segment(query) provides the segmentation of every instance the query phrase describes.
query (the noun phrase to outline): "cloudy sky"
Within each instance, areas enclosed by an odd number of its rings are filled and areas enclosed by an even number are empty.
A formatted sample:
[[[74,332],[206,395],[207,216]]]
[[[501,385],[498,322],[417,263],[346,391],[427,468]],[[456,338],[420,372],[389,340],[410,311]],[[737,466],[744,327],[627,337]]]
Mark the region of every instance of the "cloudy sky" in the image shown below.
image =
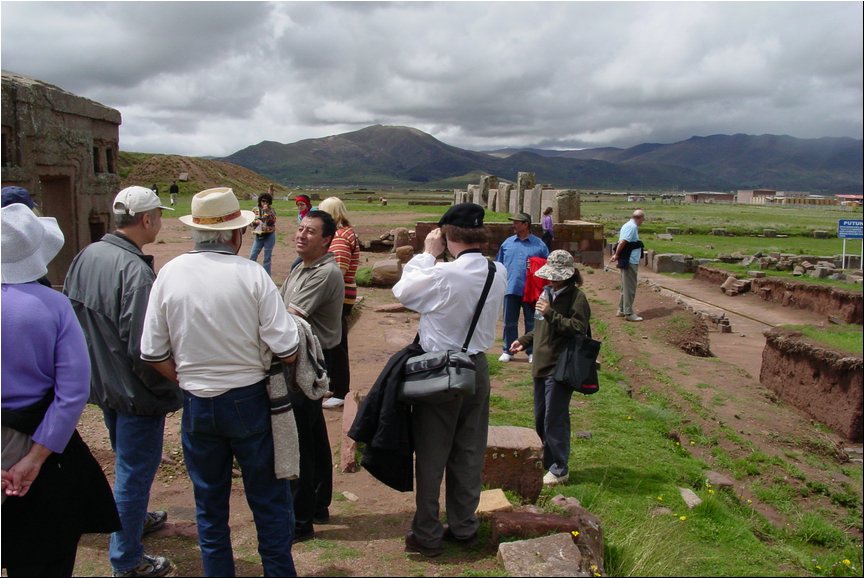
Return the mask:
[[[121,150],[223,156],[266,139],[286,143],[356,130],[372,124],[413,126],[455,146],[479,150],[509,147],[577,148],[675,142],[698,134],[786,134],[801,138],[844,137],[862,138],[863,81],[862,2],[682,2],[402,2],[1,2],[2,68],[36,78],[117,109],[122,113]]]

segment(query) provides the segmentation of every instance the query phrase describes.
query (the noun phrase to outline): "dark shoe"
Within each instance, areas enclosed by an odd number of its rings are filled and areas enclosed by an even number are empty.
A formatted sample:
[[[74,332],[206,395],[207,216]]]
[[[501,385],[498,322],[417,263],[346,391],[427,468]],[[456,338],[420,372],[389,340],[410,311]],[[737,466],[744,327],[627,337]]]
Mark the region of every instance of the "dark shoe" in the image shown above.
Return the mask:
[[[152,556],[147,554],[143,554],[141,561],[134,569],[124,572],[113,571],[113,577],[161,577],[167,575],[172,569],[172,564],[167,558],[160,556]]]
[[[165,526],[168,515],[166,511],[155,511],[151,512],[147,512],[145,519],[143,531],[143,536],[159,530]]]
[[[442,554],[444,550],[443,547],[428,547],[421,544],[416,538],[412,531],[405,537],[405,552],[415,552],[431,558],[436,557]]]
[[[317,524],[327,524],[330,519],[329,509],[325,509],[321,512],[316,513],[313,517],[313,522]]]
[[[478,535],[476,531],[471,535],[465,538],[461,538],[454,535],[449,527],[450,526],[445,526],[443,538],[444,541],[460,544],[466,546],[473,546],[477,543],[478,539]]]
[[[312,539],[316,536],[313,528],[306,529],[308,530],[303,530],[295,529],[295,534],[293,540],[294,544],[307,541]]]

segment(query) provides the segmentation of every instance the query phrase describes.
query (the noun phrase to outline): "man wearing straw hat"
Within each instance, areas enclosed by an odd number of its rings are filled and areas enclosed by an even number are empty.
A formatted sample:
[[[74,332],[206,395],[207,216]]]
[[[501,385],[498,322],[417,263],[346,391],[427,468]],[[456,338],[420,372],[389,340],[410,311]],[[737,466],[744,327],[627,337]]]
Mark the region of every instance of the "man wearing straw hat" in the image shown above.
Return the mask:
[[[112,205],[117,229],[83,249],[72,262],[64,284],[64,292],[70,299],[88,342],[92,369],[90,400],[101,408],[115,455],[114,493],[123,528],[112,534],[109,547],[109,559],[115,576],[163,576],[172,569],[168,558],[145,554],[141,536],[164,526],[167,516],[165,511],[147,512],[150,489],[161,461],[164,431],[165,415],[181,408],[181,395],[175,383],[165,379],[140,359],[140,340],[149,294],[156,276],[153,267],[153,257],[143,254],[142,247],[155,241],[162,224],[161,211],[172,209],[162,206],[158,196],[148,187],[132,186],[119,191]]]
[[[217,188],[201,191],[192,198],[191,215],[179,217],[192,231],[195,249],[168,262],[160,271],[149,299],[140,355],[165,376],[178,382],[183,391],[182,440],[185,462],[194,487],[199,542],[205,576],[234,576],[235,570],[229,527],[229,506],[234,458],[240,464],[247,501],[254,516],[259,543],[258,548],[265,576],[296,576],[291,550],[294,528],[294,511],[288,480],[276,478],[267,373],[274,354],[285,363],[294,363],[298,346],[298,331],[269,275],[256,263],[238,255],[247,226],[255,219],[252,211],[242,210],[231,188]]]

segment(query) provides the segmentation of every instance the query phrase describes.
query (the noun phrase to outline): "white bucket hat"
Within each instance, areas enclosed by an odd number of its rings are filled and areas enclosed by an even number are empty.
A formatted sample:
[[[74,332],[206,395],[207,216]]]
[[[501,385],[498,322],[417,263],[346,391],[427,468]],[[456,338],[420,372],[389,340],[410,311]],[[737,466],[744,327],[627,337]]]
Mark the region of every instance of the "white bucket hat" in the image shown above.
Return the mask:
[[[2,283],[17,284],[32,282],[46,275],[48,263],[56,256],[64,244],[64,236],[55,218],[51,217],[38,217],[24,204],[17,203],[2,208],[2,243],[0,243],[0,270],[2,274]]]
[[[241,210],[237,199],[231,188],[221,187],[202,191],[193,196],[191,207],[192,214],[180,217],[181,222],[192,228],[202,230],[230,230],[242,228],[247,226],[256,218],[251,210]]]
[[[555,250],[550,253],[547,259],[547,263],[540,268],[535,274],[536,277],[552,281],[565,281],[571,278],[575,273],[575,262],[573,257],[568,251],[562,250]]]

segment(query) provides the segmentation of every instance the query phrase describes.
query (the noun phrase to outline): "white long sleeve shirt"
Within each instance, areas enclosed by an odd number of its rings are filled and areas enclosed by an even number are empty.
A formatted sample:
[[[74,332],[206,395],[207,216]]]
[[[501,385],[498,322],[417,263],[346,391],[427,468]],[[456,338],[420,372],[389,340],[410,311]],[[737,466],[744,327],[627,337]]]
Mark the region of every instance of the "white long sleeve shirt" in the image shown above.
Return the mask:
[[[464,252],[454,261],[437,263],[433,254],[425,253],[414,256],[404,267],[401,279],[393,288],[393,294],[404,306],[421,314],[419,327],[420,345],[427,352],[461,350],[464,342],[488,273],[488,260],[479,251]],[[469,355],[487,350],[494,342],[498,317],[501,313],[507,282],[507,271],[501,263],[496,263],[496,273],[477,325],[468,348]]]

